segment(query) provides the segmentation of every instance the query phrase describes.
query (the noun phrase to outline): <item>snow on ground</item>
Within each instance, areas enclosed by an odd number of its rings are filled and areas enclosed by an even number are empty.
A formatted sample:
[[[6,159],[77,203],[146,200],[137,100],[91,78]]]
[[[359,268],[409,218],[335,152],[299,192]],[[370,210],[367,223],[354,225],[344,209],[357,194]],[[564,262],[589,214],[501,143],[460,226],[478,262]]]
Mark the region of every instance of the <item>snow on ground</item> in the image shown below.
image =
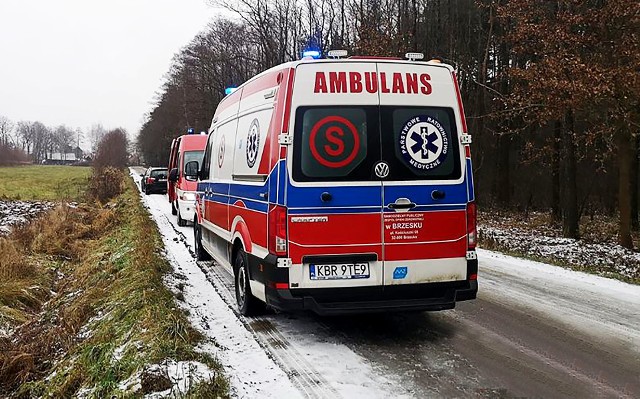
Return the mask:
[[[165,245],[166,255],[178,275],[168,277],[167,284],[175,288],[178,284],[185,284],[183,293],[191,322],[207,336],[215,340],[215,345],[206,345],[204,349],[214,354],[224,366],[230,381],[233,395],[240,397],[278,397],[282,398],[311,397],[340,397],[357,398],[402,397],[408,395],[398,382],[391,380],[373,368],[368,361],[337,340],[327,340],[321,331],[313,331],[321,327],[303,320],[299,323],[282,315],[276,315],[269,320],[246,319],[234,313],[235,304],[229,292],[220,292],[221,287],[212,285],[192,257],[192,227],[176,227],[175,216],[170,215],[170,206],[165,195],[142,195],[143,200],[157,224]],[[268,331],[266,340],[257,340],[256,323],[262,327],[272,321],[279,327]],[[316,380],[305,386],[295,385],[291,380],[300,381],[299,374],[309,374]],[[132,178],[137,181],[137,173],[131,172]]]
[[[214,378],[214,373],[205,364],[195,361],[183,361],[177,362],[173,360],[167,360],[159,364],[155,364],[147,366],[145,368],[119,384],[119,389],[130,394],[134,394],[142,388],[142,383],[143,375],[159,377],[171,383],[172,387],[162,391],[146,394],[144,399],[173,398],[184,398],[191,387],[202,381],[207,381]]]
[[[55,204],[51,202],[13,201],[0,200],[0,236],[8,234],[13,226],[21,225],[38,216],[42,213],[49,210],[55,206]]]
[[[478,232],[480,240],[493,248],[511,252],[542,260],[547,259],[571,265],[582,270],[588,270],[604,276],[611,276],[611,272],[633,279],[640,279],[640,252],[635,252],[618,245],[615,241],[615,226],[611,227],[611,221],[603,217],[597,217],[592,220],[585,217],[581,223],[586,237],[580,240],[562,237],[562,233],[559,227],[553,225],[546,213],[532,212],[526,220],[519,215],[486,213],[481,216],[478,228]]]
[[[512,304],[530,311],[537,312],[555,320],[559,323],[571,325],[576,329],[604,340],[618,340],[624,345],[628,345],[640,351],[640,286],[547,264],[514,257],[491,251],[478,249],[479,267],[479,297],[488,297],[495,301]]]
[[[186,278],[184,291],[185,305],[188,309],[192,323],[207,336],[215,340],[216,345],[206,345],[205,349],[215,354],[224,367],[230,380],[233,395],[239,397],[292,398],[301,397],[300,393],[291,383],[288,377],[264,351],[234,313],[213,288],[197,265],[188,248],[179,239],[168,218],[159,208],[170,206],[164,195],[143,196],[143,201],[150,209],[151,214],[157,224],[165,245],[166,255],[176,272]],[[139,175],[132,172],[133,180],[139,180]],[[174,279],[170,284],[178,284]]]

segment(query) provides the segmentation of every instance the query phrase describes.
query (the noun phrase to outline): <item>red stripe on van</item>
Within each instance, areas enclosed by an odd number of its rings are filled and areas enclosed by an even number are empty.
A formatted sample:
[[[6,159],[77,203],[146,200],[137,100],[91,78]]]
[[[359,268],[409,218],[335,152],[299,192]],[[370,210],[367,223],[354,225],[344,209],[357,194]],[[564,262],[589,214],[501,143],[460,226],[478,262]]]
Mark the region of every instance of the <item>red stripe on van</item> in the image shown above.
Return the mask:
[[[223,204],[213,201],[205,201],[206,215],[206,219],[217,226],[228,231],[231,230],[230,229],[227,211],[227,205]]]
[[[378,245],[358,246],[359,245],[350,246],[323,248],[303,247],[289,241],[289,253],[293,264],[302,264],[302,257],[306,255],[324,255],[331,254],[329,255],[352,254],[368,254],[375,253],[378,259],[382,259],[382,246]]]
[[[235,91],[231,94],[225,97],[218,105],[215,112],[214,117],[218,115],[223,111],[231,106],[237,104],[240,100],[243,89],[239,88],[239,89]]]
[[[308,255],[357,253],[377,253],[381,258],[381,217],[379,211],[374,213],[338,214],[289,215],[288,221],[289,239],[289,253],[294,263],[300,263],[302,256]]]
[[[466,221],[466,211],[464,210],[446,211],[414,212],[399,213],[384,213],[384,240],[385,244],[401,243],[408,248],[412,247],[407,244],[412,243],[456,240],[467,234]]]
[[[258,169],[258,174],[269,174],[280,158],[278,138],[279,134],[288,130],[289,117],[293,84],[294,69],[290,68],[278,72],[283,74],[278,90],[277,101],[270,123],[266,141],[260,163]]]
[[[249,238],[249,231],[250,233],[250,239],[252,243],[267,248],[267,242],[266,230],[267,222],[267,215],[268,214],[246,208],[233,207],[229,207],[229,219],[232,224],[236,216],[240,216],[244,222],[246,229],[246,231],[243,236],[244,239]],[[243,227],[236,226],[236,230],[237,230]]]
[[[251,95],[267,89],[273,87],[278,86],[278,75],[284,71],[282,70],[276,70],[271,72],[248,82],[243,88],[242,97],[245,98]]]
[[[460,90],[457,79],[456,74],[453,70],[451,73],[454,84],[457,100],[458,105],[460,113],[461,121],[462,132],[467,134],[467,127],[465,114],[463,104],[462,102]]]

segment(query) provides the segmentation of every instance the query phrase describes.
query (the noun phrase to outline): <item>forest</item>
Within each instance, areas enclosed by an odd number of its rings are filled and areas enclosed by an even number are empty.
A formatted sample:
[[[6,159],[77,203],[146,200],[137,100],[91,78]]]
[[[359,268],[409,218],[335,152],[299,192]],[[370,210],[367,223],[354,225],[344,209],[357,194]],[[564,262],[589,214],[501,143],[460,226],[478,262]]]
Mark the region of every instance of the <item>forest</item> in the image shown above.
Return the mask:
[[[224,96],[225,87],[238,86],[259,72],[284,62],[299,59],[304,49],[315,48],[324,54],[331,49],[345,49],[352,55],[401,57],[407,52],[423,52],[426,59],[437,58],[456,67],[469,128],[473,138],[472,150],[478,205],[485,209],[511,209],[525,213],[533,209],[550,212],[565,237],[580,238],[580,217],[603,213],[618,219],[618,244],[633,249],[632,232],[638,230],[638,187],[640,111],[640,3],[636,0],[539,1],[519,0],[209,0],[212,5],[227,9],[176,55],[136,141],[138,149],[148,164],[166,165],[171,140],[191,128],[207,132],[217,104]]]

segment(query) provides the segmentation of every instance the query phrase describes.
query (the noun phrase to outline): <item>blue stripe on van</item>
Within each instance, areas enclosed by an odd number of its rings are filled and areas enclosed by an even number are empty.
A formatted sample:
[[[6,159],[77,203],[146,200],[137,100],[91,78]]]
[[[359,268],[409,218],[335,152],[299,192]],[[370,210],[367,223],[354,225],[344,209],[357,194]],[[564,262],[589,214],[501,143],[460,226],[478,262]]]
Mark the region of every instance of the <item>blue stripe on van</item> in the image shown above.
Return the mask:
[[[473,182],[473,178],[472,163],[471,159],[467,158],[466,161],[466,177],[465,177],[467,184],[468,201],[475,201],[474,187]]]
[[[396,186],[384,185],[384,196],[385,206],[399,198],[407,198],[418,205],[440,205],[444,206],[449,205],[466,204],[468,199],[467,186],[464,180],[461,184],[449,185],[444,185],[430,184],[426,181],[424,185],[400,185]],[[438,200],[432,199],[432,191],[441,191],[445,193],[445,198]]]

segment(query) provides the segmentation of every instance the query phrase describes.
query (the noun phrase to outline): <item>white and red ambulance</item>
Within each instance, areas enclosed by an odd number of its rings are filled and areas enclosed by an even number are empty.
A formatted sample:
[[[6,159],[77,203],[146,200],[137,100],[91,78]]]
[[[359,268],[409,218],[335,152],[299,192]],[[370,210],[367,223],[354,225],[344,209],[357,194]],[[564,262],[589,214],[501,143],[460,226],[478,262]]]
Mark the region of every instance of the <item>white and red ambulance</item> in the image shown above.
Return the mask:
[[[454,308],[456,302],[477,297],[476,216],[469,142],[462,104],[454,70],[444,63],[416,61],[420,53],[409,53],[409,60],[359,57],[336,59],[305,59],[280,65],[253,77],[221,101],[214,116],[199,176],[197,208],[194,229],[198,259],[213,258],[235,276],[236,296],[241,313],[250,315],[266,305],[281,310],[311,310],[323,315],[396,310],[438,310]]]

